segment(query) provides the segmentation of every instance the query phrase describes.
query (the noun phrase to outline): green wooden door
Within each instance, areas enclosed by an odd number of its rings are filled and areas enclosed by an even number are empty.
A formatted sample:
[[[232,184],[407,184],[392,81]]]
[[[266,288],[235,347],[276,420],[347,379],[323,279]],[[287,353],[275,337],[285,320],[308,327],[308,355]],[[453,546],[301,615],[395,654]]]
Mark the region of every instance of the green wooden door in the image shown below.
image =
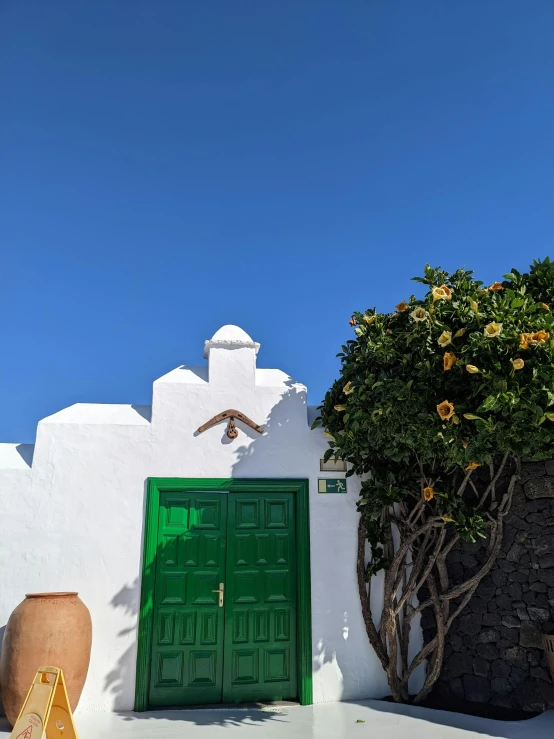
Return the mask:
[[[152,707],[213,703],[220,702],[222,694],[224,621],[218,598],[219,583],[225,581],[225,555],[228,495],[179,492],[164,492],[160,496],[154,603],[154,621],[149,702]]]
[[[154,603],[154,622],[149,703],[151,707],[289,699],[297,698],[296,631],[296,564],[294,495],[287,493],[264,494],[163,492],[160,496]],[[217,592],[220,582],[224,584],[223,607]]]
[[[225,608],[224,702],[293,699],[297,697],[296,660],[296,579],[294,495],[287,493],[257,495],[236,493],[229,496],[227,569]]]

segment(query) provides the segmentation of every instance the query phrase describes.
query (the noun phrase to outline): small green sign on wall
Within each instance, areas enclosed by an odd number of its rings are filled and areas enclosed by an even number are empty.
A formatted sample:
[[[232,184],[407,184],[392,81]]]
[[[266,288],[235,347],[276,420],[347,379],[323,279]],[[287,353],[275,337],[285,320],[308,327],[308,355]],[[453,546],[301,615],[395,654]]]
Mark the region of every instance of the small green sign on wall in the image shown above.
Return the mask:
[[[347,493],[347,483],[345,478],[318,478],[318,493]]]

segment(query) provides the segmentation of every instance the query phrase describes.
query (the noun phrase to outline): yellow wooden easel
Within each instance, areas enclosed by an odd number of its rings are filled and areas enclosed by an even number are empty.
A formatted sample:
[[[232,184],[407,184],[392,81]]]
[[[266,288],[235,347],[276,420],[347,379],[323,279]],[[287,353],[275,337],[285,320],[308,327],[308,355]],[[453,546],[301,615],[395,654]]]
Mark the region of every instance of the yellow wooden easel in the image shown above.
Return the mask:
[[[68,698],[62,669],[55,667],[41,667],[37,672],[12,731],[9,739],[78,739]]]

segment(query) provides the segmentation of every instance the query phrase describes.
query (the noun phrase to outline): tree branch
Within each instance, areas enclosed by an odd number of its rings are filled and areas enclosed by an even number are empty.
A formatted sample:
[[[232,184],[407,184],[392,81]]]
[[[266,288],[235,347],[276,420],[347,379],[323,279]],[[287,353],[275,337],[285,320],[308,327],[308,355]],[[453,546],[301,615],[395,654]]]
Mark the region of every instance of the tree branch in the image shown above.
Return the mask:
[[[358,587],[362,611],[362,615],[369,640],[379,659],[385,671],[388,669],[388,659],[385,651],[381,647],[381,642],[373,620],[368,592],[368,587],[371,588],[371,582],[367,585],[366,580],[365,549],[366,541],[366,528],[363,515],[359,518],[358,532],[357,561],[357,575]]]

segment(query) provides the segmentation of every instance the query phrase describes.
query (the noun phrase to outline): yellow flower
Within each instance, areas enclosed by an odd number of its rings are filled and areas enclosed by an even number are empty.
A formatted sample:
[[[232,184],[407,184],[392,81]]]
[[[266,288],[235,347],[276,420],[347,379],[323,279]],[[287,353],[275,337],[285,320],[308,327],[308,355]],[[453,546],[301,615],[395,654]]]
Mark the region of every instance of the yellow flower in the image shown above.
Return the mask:
[[[550,333],[542,329],[537,332],[533,333],[531,337],[531,341],[535,343],[545,343],[550,337]]]
[[[402,302],[395,306],[397,311],[401,313],[404,312],[406,312],[408,310],[408,306],[406,302],[404,301],[402,301]]]
[[[471,374],[476,374],[480,372],[479,368],[474,365],[469,364],[467,365],[466,366],[466,370]]]
[[[449,420],[454,414],[454,405],[447,400],[446,400],[441,403],[437,405],[437,411],[442,420]]]
[[[550,333],[542,329],[538,331],[533,333],[524,333],[520,334],[520,349],[528,349],[530,343],[545,343],[550,337]]]
[[[512,362],[514,370],[518,370],[523,369],[525,363],[523,359],[521,358],[517,358],[513,360],[512,361]]]
[[[441,517],[443,521],[447,523],[453,522],[456,521],[452,518],[446,515],[444,515]]]
[[[364,322],[370,325],[376,320],[376,315],[371,315],[366,313],[363,317]]]
[[[495,322],[490,322],[484,329],[484,335],[489,338],[491,338],[499,336],[502,330],[502,324]]]
[[[332,434],[327,431],[324,431],[324,435],[328,438],[334,440],[335,438]]]
[[[432,290],[433,301],[442,300],[452,300],[452,290],[444,284],[439,287],[434,287]]]
[[[465,470],[468,471],[470,471],[480,467],[480,464],[474,461],[472,461],[466,466]]]
[[[423,489],[423,497],[426,502],[427,502],[431,501],[435,494],[435,492],[433,488],[429,486]]]
[[[445,371],[449,371],[455,364],[458,360],[454,353],[450,352],[446,352],[443,357],[443,367]]]
[[[352,383],[350,380],[343,388],[343,390],[344,394],[348,395],[352,393],[354,390],[353,386],[352,388]]]
[[[450,331],[443,331],[443,332],[438,339],[438,344],[443,348],[449,344],[450,344],[452,339],[452,335]]]
[[[347,410],[346,409],[346,405],[335,405],[334,408],[335,411],[340,412]]]
[[[472,310],[476,313],[478,313],[478,303],[474,300],[473,299],[470,303],[470,306]]]
[[[458,338],[464,335],[466,331],[466,329],[465,328],[461,328],[454,334],[454,338]]]
[[[521,333],[520,336],[520,348],[526,350],[529,348],[529,343],[531,342],[533,334],[529,333]]]
[[[349,324],[352,328],[353,327],[357,325],[357,321],[355,317],[353,316],[352,316],[349,322]]]
[[[541,306],[544,310],[549,311],[550,311],[550,307],[547,304],[543,303],[542,302]]]
[[[366,328],[363,326],[359,326],[354,329],[357,336],[360,337],[366,333]]]
[[[385,335],[390,335],[392,334],[392,330],[391,329],[387,329],[385,333],[387,334]]]
[[[501,283],[499,282],[495,282],[487,289],[491,292],[498,292],[503,290],[504,289]]]
[[[429,314],[423,307],[418,307],[410,313],[412,319],[419,322],[427,319]]]

